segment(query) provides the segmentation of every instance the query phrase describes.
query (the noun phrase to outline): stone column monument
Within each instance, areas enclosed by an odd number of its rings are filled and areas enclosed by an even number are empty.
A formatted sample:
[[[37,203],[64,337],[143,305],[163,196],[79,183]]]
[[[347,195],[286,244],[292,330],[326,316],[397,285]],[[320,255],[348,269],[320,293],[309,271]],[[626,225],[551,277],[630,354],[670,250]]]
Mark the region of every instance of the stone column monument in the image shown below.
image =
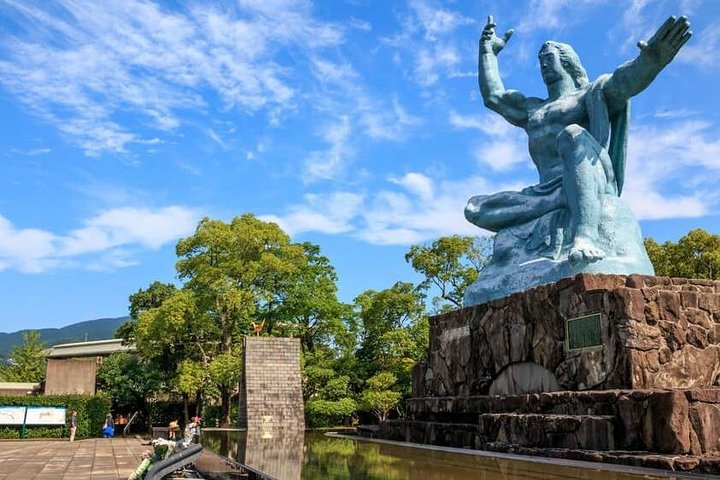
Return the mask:
[[[247,429],[238,447],[237,458],[239,462],[276,478],[299,479],[302,466],[304,432],[305,426],[300,364],[301,346],[298,338],[256,337],[245,337],[243,353],[243,371],[239,395],[239,427]],[[255,331],[257,336],[262,329],[260,325]]]
[[[305,427],[300,365],[300,343],[298,338],[260,337],[245,337],[243,353],[243,371],[239,399],[239,427],[255,432],[265,433],[265,436],[277,437],[284,431],[303,431]]]
[[[465,294],[465,308],[430,318],[430,350],[413,372],[413,397],[407,403],[408,418],[383,422],[377,435],[385,438],[442,445],[716,473],[720,473],[720,305],[720,281],[656,277],[643,246],[639,225],[622,198],[630,98],[645,89],[692,36],[686,17],[670,17],[647,42],[639,42],[640,55],[591,82],[571,46],[548,40],[539,51],[541,74],[549,95],[544,100],[506,89],[499,74],[497,57],[514,33],[511,29],[499,38],[490,16],[480,38],[479,83],[485,105],[527,132],[530,156],[538,169],[539,183],[526,189],[471,197],[464,216],[477,226],[496,233],[492,260]]]

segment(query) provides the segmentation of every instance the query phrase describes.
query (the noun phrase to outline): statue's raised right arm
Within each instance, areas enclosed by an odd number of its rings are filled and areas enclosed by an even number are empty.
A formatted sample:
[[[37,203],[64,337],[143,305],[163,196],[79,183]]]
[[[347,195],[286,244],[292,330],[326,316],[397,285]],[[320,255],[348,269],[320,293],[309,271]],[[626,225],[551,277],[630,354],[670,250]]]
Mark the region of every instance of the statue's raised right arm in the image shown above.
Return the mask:
[[[513,34],[513,29],[507,30],[501,38],[495,34],[495,24],[492,16],[488,16],[488,20],[480,39],[478,63],[478,82],[485,106],[493,110],[501,115],[512,124],[523,128],[527,123],[528,118],[527,99],[522,93],[512,90],[506,90],[499,73],[497,56]]]
[[[636,58],[625,63],[618,67],[602,88],[610,110],[622,108],[626,101],[646,88],[663,68],[674,58],[682,47],[692,35],[688,19],[684,15],[677,18],[673,16],[665,21],[650,40],[637,42],[641,52]]]

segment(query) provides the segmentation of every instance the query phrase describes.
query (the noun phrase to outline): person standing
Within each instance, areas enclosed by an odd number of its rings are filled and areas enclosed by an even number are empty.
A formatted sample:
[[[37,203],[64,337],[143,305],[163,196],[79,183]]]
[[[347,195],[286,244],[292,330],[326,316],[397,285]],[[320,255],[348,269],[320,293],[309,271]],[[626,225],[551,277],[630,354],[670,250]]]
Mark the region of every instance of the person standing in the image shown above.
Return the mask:
[[[70,442],[74,442],[76,432],[77,428],[77,413],[76,411],[72,411],[71,415],[70,424]]]

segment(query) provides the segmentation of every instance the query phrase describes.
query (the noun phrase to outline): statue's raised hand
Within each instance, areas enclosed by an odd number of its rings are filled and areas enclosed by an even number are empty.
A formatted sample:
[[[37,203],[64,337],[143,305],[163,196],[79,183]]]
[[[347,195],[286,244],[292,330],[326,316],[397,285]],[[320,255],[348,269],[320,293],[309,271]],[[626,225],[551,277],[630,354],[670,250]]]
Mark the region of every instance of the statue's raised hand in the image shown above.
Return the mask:
[[[490,14],[488,17],[487,23],[483,30],[480,41],[480,49],[481,53],[492,53],[496,55],[503,49],[509,39],[510,39],[514,32],[512,29],[507,30],[502,37],[498,37],[495,32],[496,25],[492,16]]]
[[[684,15],[677,18],[671,15],[663,24],[652,37],[647,42],[643,41],[638,42],[638,47],[644,52],[650,55],[654,58],[663,66],[669,63],[675,56],[692,35],[688,19]]]

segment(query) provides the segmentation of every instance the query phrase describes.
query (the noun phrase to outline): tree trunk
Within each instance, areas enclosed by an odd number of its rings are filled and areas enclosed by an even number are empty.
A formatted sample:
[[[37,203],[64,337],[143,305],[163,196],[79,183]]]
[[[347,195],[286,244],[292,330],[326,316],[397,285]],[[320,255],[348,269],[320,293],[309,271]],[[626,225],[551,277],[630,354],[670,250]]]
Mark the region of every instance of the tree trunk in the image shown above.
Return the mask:
[[[221,427],[226,428],[230,426],[230,392],[228,387],[223,386],[221,389]]]
[[[202,395],[201,391],[198,390],[196,393],[195,404],[195,416],[199,417],[201,416],[202,408]]]
[[[184,423],[186,426],[189,422],[189,397],[186,393],[182,393],[183,403],[183,407]]]

